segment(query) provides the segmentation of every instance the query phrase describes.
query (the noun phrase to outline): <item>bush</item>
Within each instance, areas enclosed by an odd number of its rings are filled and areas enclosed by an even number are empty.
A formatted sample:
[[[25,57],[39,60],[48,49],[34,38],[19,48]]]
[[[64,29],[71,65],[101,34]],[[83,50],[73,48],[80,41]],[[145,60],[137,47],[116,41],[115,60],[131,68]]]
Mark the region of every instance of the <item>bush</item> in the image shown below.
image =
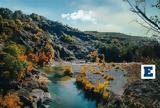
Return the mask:
[[[3,67],[1,68],[1,72],[0,76],[8,77],[11,78],[15,78],[13,79],[17,78],[22,77],[23,74],[24,76],[25,71],[24,73],[25,70],[28,66],[27,62],[23,61],[22,61],[16,57],[13,56],[9,54],[4,54],[2,59],[4,60],[1,60],[5,63],[1,64],[0,63],[0,67]],[[4,71],[8,71],[8,75],[6,76],[3,75],[5,74]]]
[[[11,19],[13,14],[14,13],[10,10],[6,8],[0,8],[0,14],[3,18],[7,19]]]
[[[20,99],[16,93],[12,93],[12,94],[9,93],[3,97],[1,95],[0,100],[0,107],[3,108],[21,108],[22,106],[22,102],[21,104]]]
[[[72,66],[70,65],[64,65],[63,68],[64,74],[67,75],[72,75]]]
[[[64,35],[60,37],[60,40],[67,43],[71,43],[75,41],[74,38],[70,37],[72,36],[66,35]]]
[[[9,53],[9,54],[17,57],[17,56],[25,53],[25,47],[19,44],[13,43],[14,44],[10,44],[7,46],[6,47],[4,50],[5,52]]]
[[[15,22],[18,26],[22,26],[23,23],[20,21],[22,20],[16,19]]]
[[[13,15],[13,19],[21,19],[23,15],[22,11],[18,10],[14,12]]]

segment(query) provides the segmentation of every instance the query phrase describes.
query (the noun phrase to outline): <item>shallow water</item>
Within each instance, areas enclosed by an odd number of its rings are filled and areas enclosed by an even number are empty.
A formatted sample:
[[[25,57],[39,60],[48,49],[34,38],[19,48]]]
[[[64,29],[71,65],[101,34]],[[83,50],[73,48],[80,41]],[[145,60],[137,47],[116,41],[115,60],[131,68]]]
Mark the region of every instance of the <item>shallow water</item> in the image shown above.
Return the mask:
[[[50,82],[48,86],[49,86],[49,92],[50,92],[53,99],[53,102],[51,102],[50,107],[51,108],[96,108],[96,101],[86,99],[84,96],[84,93],[80,90],[77,89],[75,83],[75,79],[73,78],[67,81],[57,81],[56,83]]]

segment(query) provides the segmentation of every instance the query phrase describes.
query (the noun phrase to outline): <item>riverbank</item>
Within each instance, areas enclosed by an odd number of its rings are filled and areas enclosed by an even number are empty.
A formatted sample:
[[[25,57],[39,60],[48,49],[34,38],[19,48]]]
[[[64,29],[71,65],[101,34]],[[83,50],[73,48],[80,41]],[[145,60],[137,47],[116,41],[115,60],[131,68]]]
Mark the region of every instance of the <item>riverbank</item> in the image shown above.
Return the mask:
[[[115,108],[121,106],[121,108],[127,107],[130,106],[130,107],[134,106],[134,108],[140,108],[136,106],[138,99],[143,100],[143,97],[140,95],[143,94],[145,99],[149,99],[147,100],[153,105],[152,101],[153,102],[157,105],[159,101],[157,97],[158,95],[154,97],[150,94],[153,92],[158,94],[159,87],[160,83],[157,79],[157,81],[144,81],[137,79],[141,77],[139,77],[139,69],[138,71],[140,64],[138,63],[127,63],[129,64],[123,63],[125,64],[119,63],[108,63],[106,66],[106,70],[102,75],[106,73],[113,76],[113,80],[109,81],[108,87],[104,88],[111,92],[109,92],[110,96],[106,98],[103,98],[103,96],[90,91],[91,90],[85,90],[83,86],[79,86],[77,82],[76,81],[76,77],[81,74],[78,69],[80,69],[82,65],[72,65],[72,75],[66,77],[63,70],[63,72],[58,72],[57,68],[61,70],[61,68],[56,65],[56,72],[53,72],[56,76],[52,76],[52,74],[45,74],[45,70],[41,69],[37,70],[38,69],[34,69],[30,72],[26,74],[23,79],[22,79],[17,82],[11,82],[13,83],[7,85],[9,89],[7,92],[11,93],[13,92],[17,94],[20,98],[22,105],[23,103],[22,108],[58,108],[87,108],[91,106],[93,107],[91,108],[108,108],[109,106]],[[87,78],[90,78],[91,80],[95,80],[94,75],[90,73]],[[144,107],[143,106],[144,104],[149,105],[145,103],[147,102],[142,102],[140,106]],[[144,86],[147,91],[146,90],[145,95],[143,92]],[[134,103],[130,101],[132,100],[130,99],[134,99]],[[147,98],[152,96],[152,99]],[[74,69],[78,70],[76,71],[76,73]],[[156,86],[151,86],[151,85],[155,85]],[[94,74],[98,75],[98,73]],[[159,107],[155,107],[153,108],[157,108]],[[138,96],[138,98],[135,97]],[[151,90],[153,89],[154,91]]]
[[[1,83],[2,90],[3,88],[5,93],[10,94],[11,97],[7,97],[9,98],[8,102],[16,102],[12,104],[10,103],[10,105],[14,105],[17,103],[19,103],[21,103],[21,108],[48,108],[50,103],[52,99],[50,94],[48,90],[48,80],[47,75],[35,69],[31,72],[26,74],[23,79],[21,79],[17,81],[13,81],[8,84],[7,85],[4,81],[3,84],[4,82],[3,86]],[[14,95],[18,97],[16,98],[20,100],[17,102],[17,100],[14,101],[14,97],[12,97],[12,94],[16,94]],[[12,108],[16,106],[10,106]]]

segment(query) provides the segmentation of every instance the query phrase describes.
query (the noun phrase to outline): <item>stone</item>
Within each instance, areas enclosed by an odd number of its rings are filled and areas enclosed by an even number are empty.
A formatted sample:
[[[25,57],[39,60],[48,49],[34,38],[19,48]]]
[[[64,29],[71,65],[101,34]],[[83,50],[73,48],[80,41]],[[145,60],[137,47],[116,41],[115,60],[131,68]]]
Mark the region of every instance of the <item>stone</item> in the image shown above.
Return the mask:
[[[155,80],[138,80],[134,82],[129,85],[128,86],[125,90],[123,95],[124,102],[127,107],[130,107],[126,104],[128,104],[128,102],[134,104],[136,108],[136,106],[135,104],[140,104],[140,107],[143,107],[144,106],[148,108],[160,108],[156,106],[159,106],[160,100],[160,80],[158,79]]]

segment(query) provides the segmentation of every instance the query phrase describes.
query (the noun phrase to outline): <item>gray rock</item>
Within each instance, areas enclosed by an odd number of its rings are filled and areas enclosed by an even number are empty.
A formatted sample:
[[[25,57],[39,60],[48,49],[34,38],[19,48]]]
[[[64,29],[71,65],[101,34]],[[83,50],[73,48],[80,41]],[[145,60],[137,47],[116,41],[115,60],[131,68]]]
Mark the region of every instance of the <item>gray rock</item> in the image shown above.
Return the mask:
[[[123,93],[124,97],[124,102],[127,107],[131,107],[127,105],[131,104],[135,106],[136,108],[137,106],[135,105],[140,105],[137,107],[153,108],[159,108],[160,104],[160,80],[156,79],[157,80],[139,80],[132,83],[126,88],[124,94]]]
[[[48,108],[47,107],[51,101],[51,97],[50,93],[46,92],[45,92],[41,89],[33,89],[31,93],[30,92],[30,96],[34,97],[33,98],[33,103],[32,104],[34,108],[38,108],[38,106],[45,106],[43,105],[47,106],[44,108]]]

